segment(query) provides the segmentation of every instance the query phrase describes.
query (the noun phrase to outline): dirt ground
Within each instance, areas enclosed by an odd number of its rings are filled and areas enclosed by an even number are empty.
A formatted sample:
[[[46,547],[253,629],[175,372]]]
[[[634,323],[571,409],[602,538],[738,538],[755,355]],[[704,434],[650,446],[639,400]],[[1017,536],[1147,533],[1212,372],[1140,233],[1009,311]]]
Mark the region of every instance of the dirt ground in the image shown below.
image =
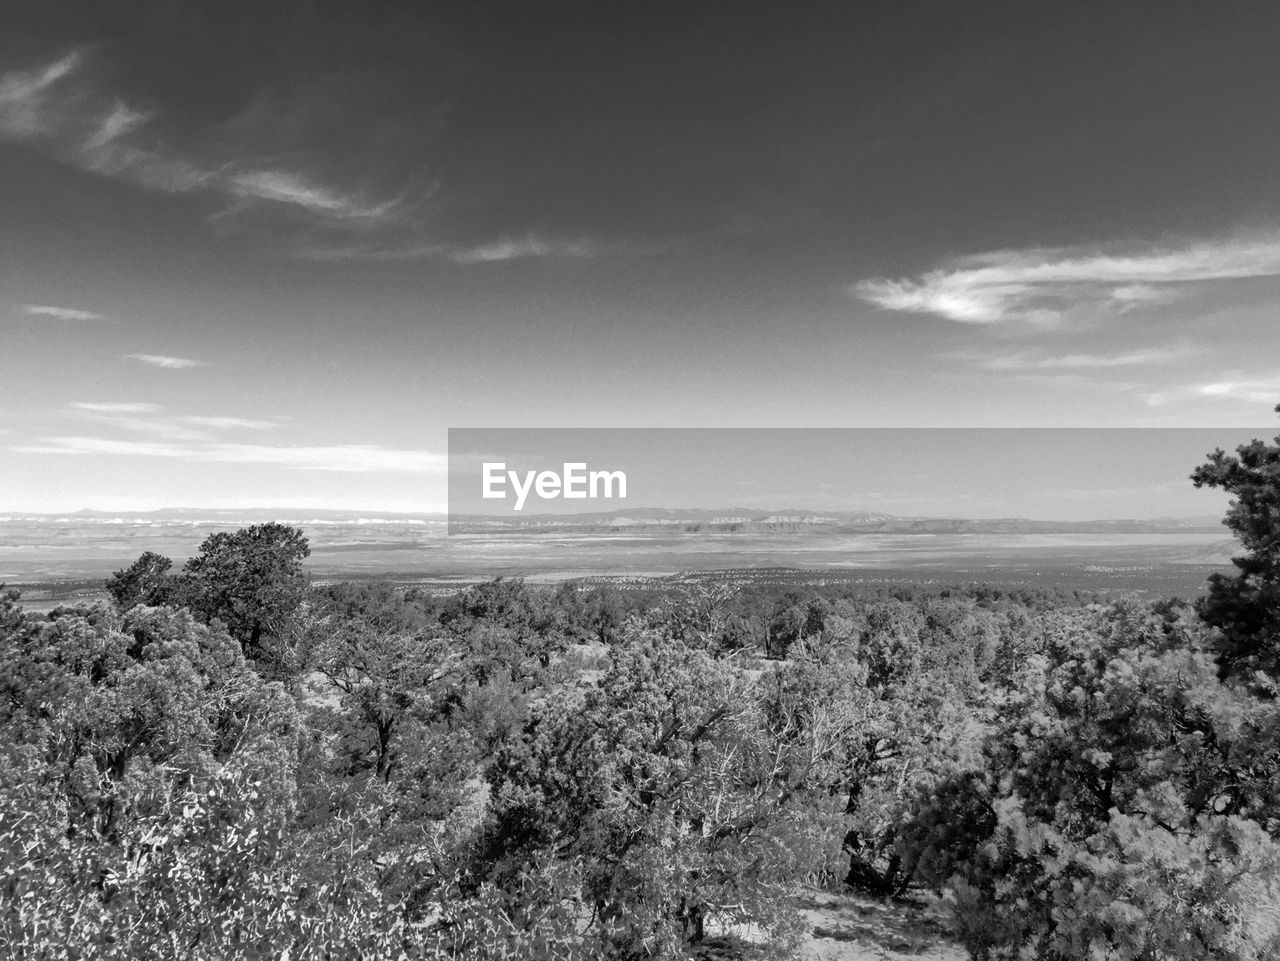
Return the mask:
[[[833,895],[814,891],[801,906],[808,933],[796,955],[797,961],[949,961],[967,961],[966,951],[947,939],[941,926],[925,907],[892,902],[884,902],[851,894]],[[708,961],[727,961],[760,957],[749,933],[745,938],[730,936],[707,945],[702,953]]]
[[[803,961],[894,961],[898,959],[926,959],[930,961],[966,961],[966,951],[947,940],[939,924],[922,908],[847,895],[816,894],[802,911],[811,931],[797,955]]]

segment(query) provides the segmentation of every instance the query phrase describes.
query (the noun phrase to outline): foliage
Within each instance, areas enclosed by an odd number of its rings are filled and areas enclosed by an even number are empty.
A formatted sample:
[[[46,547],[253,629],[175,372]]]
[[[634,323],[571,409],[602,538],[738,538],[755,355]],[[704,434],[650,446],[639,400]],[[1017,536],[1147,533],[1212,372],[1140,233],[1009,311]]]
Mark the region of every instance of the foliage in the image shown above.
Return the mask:
[[[307,586],[303,532],[274,523],[211,536],[178,573],[167,558],[147,553],[107,582],[114,605],[25,614],[14,592],[0,594],[0,939],[18,958],[98,958],[650,959],[690,957],[711,932],[751,924],[778,958],[795,946],[801,886],[849,884],[885,897],[935,890],[972,958],[998,961],[1213,959],[1256,961],[1280,955],[1280,633],[1280,439],[1210,456],[1193,479],[1234,495],[1227,521],[1248,549],[1235,578],[1215,578],[1203,603],[1100,604],[1080,592],[967,588],[742,587],[742,580],[688,577],[654,593],[568,583],[552,589],[501,578],[440,597],[383,583]]]
[[[975,958],[1066,960],[1081,957],[1262,959],[1280,949],[1280,848],[1264,828],[1274,822],[1277,775],[1274,757],[1275,710],[1221,683],[1198,630],[1183,612],[1121,607],[1099,614],[1086,630],[1051,641],[1043,687],[1025,692],[1020,711],[1009,715],[988,740],[986,772],[960,772],[923,794],[900,844],[920,879],[952,893],[958,932]]]
[[[1246,548],[1247,554],[1232,559],[1239,573],[1232,577],[1217,573],[1210,576],[1208,593],[1199,607],[1203,620],[1222,632],[1216,646],[1223,674],[1248,677],[1255,671],[1262,671],[1274,678],[1280,675],[1280,436],[1271,445],[1259,440],[1238,447],[1234,456],[1217,449],[1191,476],[1196,487],[1220,488],[1233,496],[1224,522]]]
[[[499,578],[493,581],[473,586],[451,598],[440,618],[441,623],[461,635],[480,625],[502,628],[510,632],[518,646],[536,658],[542,667],[548,667],[554,654],[563,650],[576,625],[572,621],[572,615],[577,613],[579,621],[583,613],[574,590],[569,590],[553,595],[548,592],[531,589],[522,581]]]
[[[771,733],[747,676],[654,631],[627,638],[599,684],[536,707],[523,736],[500,752],[488,774],[494,801],[485,840],[486,880],[508,891],[534,866],[557,862],[567,871],[545,890],[541,911],[554,904],[579,906],[576,921],[599,957],[675,957],[685,943],[700,941],[709,922],[754,921],[784,945],[794,936],[795,915],[788,908],[812,841],[804,824],[792,816],[788,803],[805,773],[790,748]]]
[[[115,572],[105,585],[117,609],[123,611],[138,605],[156,606],[182,602],[182,582],[171,572],[172,562],[169,558],[147,550],[129,567]]]
[[[287,652],[279,648],[287,620],[302,602],[308,578],[301,563],[311,552],[300,529],[270,522],[231,533],[212,534],[202,544],[197,554],[184,565],[183,572],[187,585],[186,598],[191,608],[206,620],[220,620],[249,656],[266,660],[271,667],[287,667]]]
[[[209,536],[178,574],[170,573],[172,560],[148,551],[129,567],[116,572],[105,584],[117,610],[126,611],[137,605],[169,605],[186,607],[207,624],[218,620],[250,657],[260,662],[263,670],[280,678],[296,670],[296,652],[288,650],[288,622],[303,600],[308,581],[301,562],[311,553],[305,537],[300,529],[270,522],[231,532],[220,532]]]

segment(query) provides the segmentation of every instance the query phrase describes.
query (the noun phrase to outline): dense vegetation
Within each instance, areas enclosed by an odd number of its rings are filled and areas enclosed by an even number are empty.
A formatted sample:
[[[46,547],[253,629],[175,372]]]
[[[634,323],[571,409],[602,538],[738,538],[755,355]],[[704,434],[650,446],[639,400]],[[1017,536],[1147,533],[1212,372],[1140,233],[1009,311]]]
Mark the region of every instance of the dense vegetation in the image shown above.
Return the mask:
[[[443,598],[379,583],[308,585],[302,533],[275,523],[210,537],[181,569],[149,553],[109,582],[112,604],[27,614],[12,591],[0,603],[0,940],[14,958],[435,958],[626,959],[682,957],[715,932],[750,931],[759,953],[785,957],[799,934],[795,900],[805,888],[851,886],[881,897],[933,897],[949,911],[954,934],[975,959],[1265,959],[1280,956],[1280,626],[1280,446],[1256,443],[1232,455],[1217,452],[1193,478],[1235,496],[1228,522],[1246,547],[1236,577],[1215,577],[1202,603],[1090,603],[1090,598],[968,590],[859,595],[826,588],[773,594],[712,581],[657,595],[567,584],[551,590],[501,578]]]

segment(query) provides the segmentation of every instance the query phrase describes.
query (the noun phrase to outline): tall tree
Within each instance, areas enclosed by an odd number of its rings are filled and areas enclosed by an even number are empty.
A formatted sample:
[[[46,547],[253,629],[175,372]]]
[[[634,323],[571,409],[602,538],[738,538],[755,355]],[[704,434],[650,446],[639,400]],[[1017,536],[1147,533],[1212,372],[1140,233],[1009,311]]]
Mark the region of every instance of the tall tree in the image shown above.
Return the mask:
[[[266,641],[280,637],[287,621],[302,602],[307,585],[307,576],[301,562],[311,553],[302,530],[275,522],[252,526],[232,533],[222,532],[213,534],[204,541],[198,553],[183,566],[191,608],[204,619],[220,619],[249,656],[261,660],[265,655],[279,660],[279,652],[268,650]]]
[[[1239,447],[1233,456],[1218,448],[1190,476],[1196,486],[1222,489],[1233,496],[1224,521],[1246,548],[1247,554],[1232,559],[1238,573],[1233,576],[1215,574],[1210,577],[1207,595],[1198,608],[1203,620],[1221,631],[1217,647],[1221,675],[1249,676],[1260,670],[1274,677],[1280,676],[1280,436],[1272,444],[1257,440]]]
[[[156,606],[181,604],[182,583],[179,577],[171,572],[172,562],[169,558],[154,552],[146,551],[129,567],[114,572],[112,578],[107,581],[106,588],[111,595],[117,610],[124,612],[138,605]]]

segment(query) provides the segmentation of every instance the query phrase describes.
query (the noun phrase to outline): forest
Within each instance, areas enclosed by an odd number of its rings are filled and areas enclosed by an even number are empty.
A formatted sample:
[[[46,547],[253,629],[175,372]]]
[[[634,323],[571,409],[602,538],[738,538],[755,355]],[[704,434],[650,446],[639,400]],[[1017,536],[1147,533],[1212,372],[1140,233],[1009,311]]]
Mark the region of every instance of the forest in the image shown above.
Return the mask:
[[[1106,600],[1067,591],[799,588],[777,591],[715,583],[654,592],[569,582],[550,588],[502,578],[446,594],[376,582],[310,583],[303,531],[273,522],[210,536],[182,566],[150,552],[110,578],[111,602],[28,613],[12,590],[0,604],[0,942],[18,959],[679,959],[732,938],[742,957],[791,958],[800,937],[799,901],[808,890],[843,890],[934,905],[954,941],[976,961],[1270,959],[1280,950],[1280,438],[1210,455],[1191,481],[1232,495],[1226,523],[1241,543],[1234,573],[1214,576],[1197,599]]]

